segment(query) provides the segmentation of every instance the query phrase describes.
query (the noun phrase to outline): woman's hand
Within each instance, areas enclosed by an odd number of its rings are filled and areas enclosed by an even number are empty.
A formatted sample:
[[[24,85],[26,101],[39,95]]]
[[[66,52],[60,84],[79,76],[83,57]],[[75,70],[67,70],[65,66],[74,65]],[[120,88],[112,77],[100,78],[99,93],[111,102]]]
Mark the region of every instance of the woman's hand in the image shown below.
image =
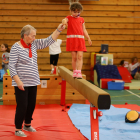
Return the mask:
[[[15,75],[11,78],[13,78],[17,85],[19,89],[24,91],[24,89],[25,91],[24,86],[18,75]]]
[[[60,23],[57,29],[60,31],[61,31],[65,29],[65,24],[64,26],[61,22],[61,25]]]
[[[65,24],[64,26],[61,22],[61,25],[60,23],[56,30],[51,34],[53,35],[51,35],[53,40],[56,40],[60,34],[60,32],[63,32],[61,31],[65,29]]]
[[[24,86],[22,82],[23,81],[19,81],[18,80],[17,85],[19,89],[24,91],[25,89],[24,90]]]

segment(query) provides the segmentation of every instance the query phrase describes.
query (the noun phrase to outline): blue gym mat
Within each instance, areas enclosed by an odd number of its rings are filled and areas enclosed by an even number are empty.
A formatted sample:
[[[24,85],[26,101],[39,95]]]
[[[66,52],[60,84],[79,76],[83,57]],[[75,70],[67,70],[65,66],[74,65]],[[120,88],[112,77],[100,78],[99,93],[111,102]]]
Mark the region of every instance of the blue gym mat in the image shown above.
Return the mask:
[[[140,138],[140,119],[135,123],[125,123],[125,116],[128,111],[130,111],[130,109],[120,108],[116,108],[113,106],[111,106],[110,110],[102,110],[103,114],[103,116],[99,118],[99,136],[100,140],[139,140]],[[90,117],[90,105],[80,104],[73,104],[68,112],[68,114],[72,122],[78,130],[80,130],[81,133],[90,140],[91,140]]]

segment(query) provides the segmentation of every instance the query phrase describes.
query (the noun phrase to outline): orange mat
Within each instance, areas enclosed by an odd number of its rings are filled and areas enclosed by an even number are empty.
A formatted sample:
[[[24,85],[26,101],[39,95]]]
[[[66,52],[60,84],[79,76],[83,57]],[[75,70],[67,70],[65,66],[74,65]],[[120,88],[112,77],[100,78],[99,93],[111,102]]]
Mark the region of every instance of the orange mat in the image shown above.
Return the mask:
[[[15,126],[14,125],[14,120],[15,110],[16,106],[10,105],[11,106],[1,105],[0,108],[0,140],[22,140],[20,139],[29,140],[87,140],[74,126],[68,116],[67,112],[62,111],[62,106],[58,105],[37,105],[33,116],[32,126],[38,131],[36,132],[29,132],[25,131],[25,135],[26,133],[27,137],[23,138],[15,136],[14,133]]]

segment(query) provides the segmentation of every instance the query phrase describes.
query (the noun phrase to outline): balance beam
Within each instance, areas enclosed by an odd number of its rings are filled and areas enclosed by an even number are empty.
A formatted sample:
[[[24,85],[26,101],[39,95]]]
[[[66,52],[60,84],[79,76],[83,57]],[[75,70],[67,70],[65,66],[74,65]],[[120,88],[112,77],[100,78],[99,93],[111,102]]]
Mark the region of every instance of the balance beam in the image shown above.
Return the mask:
[[[89,102],[93,105],[99,109],[109,109],[110,107],[111,102],[110,95],[110,94],[104,91],[96,86],[92,84],[86,80],[85,79],[81,79],[73,78],[73,72],[72,72],[63,66],[59,66],[58,69],[58,74],[74,88],[87,99],[88,99]]]

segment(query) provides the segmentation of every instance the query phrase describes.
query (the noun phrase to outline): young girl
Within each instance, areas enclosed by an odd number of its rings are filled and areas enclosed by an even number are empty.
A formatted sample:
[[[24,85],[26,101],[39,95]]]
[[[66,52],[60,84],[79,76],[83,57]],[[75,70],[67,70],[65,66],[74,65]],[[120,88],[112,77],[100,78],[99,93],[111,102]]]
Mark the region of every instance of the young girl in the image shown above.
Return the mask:
[[[58,60],[59,59],[59,55],[61,52],[61,47],[60,46],[61,44],[66,42],[66,40],[57,39],[56,41],[55,39],[55,42],[49,46],[50,61],[51,69],[51,73],[49,74],[53,74],[55,69],[56,69]]]
[[[1,47],[1,51],[5,52],[2,54],[2,66],[4,69],[5,73],[7,73],[8,66],[9,62],[9,58],[10,52],[9,54],[10,50],[11,49],[9,49],[7,44],[2,44]]]
[[[70,10],[71,16],[67,16],[66,18],[62,20],[62,24],[68,26],[67,33],[66,51],[71,51],[72,59],[73,76],[74,78],[76,77],[80,79],[82,76],[81,71],[83,63],[83,52],[84,52],[88,51],[86,49],[84,37],[85,36],[88,40],[89,45],[91,46],[92,44],[91,40],[85,27],[85,23],[83,18],[81,17],[80,16],[81,11],[82,13],[83,8],[81,4],[77,2],[72,2],[70,6]]]

